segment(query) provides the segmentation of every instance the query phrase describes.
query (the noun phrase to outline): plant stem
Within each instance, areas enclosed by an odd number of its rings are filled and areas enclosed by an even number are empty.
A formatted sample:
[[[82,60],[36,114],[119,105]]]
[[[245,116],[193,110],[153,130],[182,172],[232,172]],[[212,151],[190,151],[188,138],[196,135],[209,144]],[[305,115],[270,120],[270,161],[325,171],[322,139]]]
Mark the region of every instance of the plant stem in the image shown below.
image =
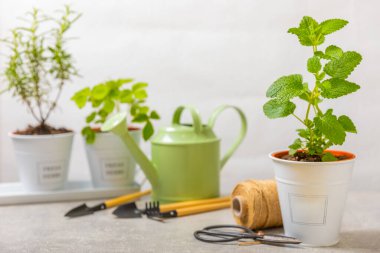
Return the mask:
[[[291,114],[304,125],[307,127],[307,126],[303,120],[299,117],[293,113]]]

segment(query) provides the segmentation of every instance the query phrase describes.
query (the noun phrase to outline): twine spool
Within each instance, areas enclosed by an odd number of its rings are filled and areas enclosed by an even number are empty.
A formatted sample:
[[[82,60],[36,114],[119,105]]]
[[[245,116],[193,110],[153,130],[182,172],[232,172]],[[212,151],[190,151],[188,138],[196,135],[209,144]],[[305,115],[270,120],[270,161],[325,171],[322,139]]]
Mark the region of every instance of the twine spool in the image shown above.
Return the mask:
[[[235,221],[240,225],[253,229],[259,229],[282,226],[282,220],[276,184],[274,180],[249,180],[239,183],[232,192],[232,210]]]

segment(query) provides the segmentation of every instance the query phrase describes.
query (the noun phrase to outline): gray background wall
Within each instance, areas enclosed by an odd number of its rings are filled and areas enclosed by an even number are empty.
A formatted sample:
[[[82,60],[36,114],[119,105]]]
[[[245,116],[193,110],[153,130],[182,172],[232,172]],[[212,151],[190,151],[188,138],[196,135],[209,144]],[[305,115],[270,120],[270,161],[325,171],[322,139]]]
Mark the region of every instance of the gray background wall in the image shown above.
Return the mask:
[[[340,45],[344,50],[358,50],[365,59],[350,78],[361,85],[362,89],[357,93],[341,99],[329,101],[322,107],[333,106],[337,114],[348,114],[356,123],[359,134],[349,136],[343,148],[358,154],[352,189],[380,189],[380,169],[378,164],[379,146],[380,103],[379,66],[380,53],[379,12],[380,2],[373,0],[354,1],[328,0],[319,1],[305,0],[207,0],[132,0],[124,1],[108,0],[56,1],[40,0],[0,0],[0,37],[4,37],[9,29],[21,23],[16,19],[34,6],[50,12],[67,3],[84,15],[71,31],[71,35],[80,38],[70,43],[70,49],[75,57],[82,76],[66,87],[59,108],[51,118],[51,123],[57,126],[63,125],[79,131],[84,122],[84,117],[88,111],[79,111],[69,99],[76,90],[98,83],[109,78],[130,77],[149,82],[149,103],[161,113],[162,119],[156,126],[170,124],[172,111],[180,104],[192,104],[198,106],[205,121],[217,105],[227,103],[240,106],[247,113],[249,124],[249,132],[246,140],[223,172],[223,178],[234,176],[236,181],[248,178],[265,178],[273,176],[270,162],[266,155],[271,151],[286,148],[296,136],[294,129],[300,125],[292,118],[270,120],[264,117],[261,109],[266,100],[265,93],[268,86],[279,76],[294,73],[305,74],[306,80],[312,81],[305,68],[307,58],[311,55],[311,49],[299,45],[295,37],[286,33],[289,27],[297,26],[302,16],[309,15],[319,20],[338,17],[349,20],[350,24],[343,30],[327,38],[327,43]],[[17,181],[18,177],[12,147],[7,132],[24,127],[33,120],[20,103],[6,94],[0,97],[0,181]],[[70,179],[89,179],[89,172],[81,138],[78,133],[75,140],[70,171]],[[216,130],[223,139],[224,151],[235,137],[239,126],[236,115],[227,113],[221,117]],[[148,152],[150,147],[144,143],[143,148]]]

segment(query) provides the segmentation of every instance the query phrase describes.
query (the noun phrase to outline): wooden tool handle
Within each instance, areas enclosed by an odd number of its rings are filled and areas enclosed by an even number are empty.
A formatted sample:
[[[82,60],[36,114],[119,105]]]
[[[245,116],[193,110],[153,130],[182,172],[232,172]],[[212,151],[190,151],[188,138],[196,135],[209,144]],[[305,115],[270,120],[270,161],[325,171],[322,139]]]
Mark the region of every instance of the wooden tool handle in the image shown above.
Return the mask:
[[[230,206],[230,201],[226,201],[224,202],[212,204],[208,204],[191,207],[181,208],[176,210],[177,212],[177,216],[180,217],[195,214],[211,211],[227,208],[231,207]]]
[[[201,205],[218,203],[225,202],[229,202],[230,200],[230,196],[226,196],[226,197],[215,198],[198,200],[181,202],[169,204],[166,204],[160,205],[160,211],[163,212],[167,212],[169,211],[187,207],[189,207]]]
[[[105,201],[106,208],[110,208],[135,200],[143,196],[147,195],[151,193],[151,190],[145,190],[147,191],[143,191],[125,195],[112,199]]]

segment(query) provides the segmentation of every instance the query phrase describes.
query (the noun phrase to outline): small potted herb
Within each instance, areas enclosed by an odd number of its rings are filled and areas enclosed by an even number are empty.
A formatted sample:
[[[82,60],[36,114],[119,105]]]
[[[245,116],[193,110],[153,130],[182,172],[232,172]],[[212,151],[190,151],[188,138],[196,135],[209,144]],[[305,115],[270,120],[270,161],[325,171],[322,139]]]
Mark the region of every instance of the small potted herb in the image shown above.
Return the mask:
[[[90,104],[92,111],[86,118],[87,125],[81,130],[85,140],[87,157],[92,177],[94,187],[118,187],[127,186],[133,184],[136,164],[128,150],[120,138],[111,133],[100,131],[99,125],[103,124],[110,115],[121,110],[129,110],[133,122],[144,124],[142,131],[138,127],[129,126],[130,133],[134,138],[137,143],[140,143],[141,134],[146,141],[153,135],[154,131],[152,120],[156,120],[160,118],[157,112],[144,105],[148,96],[146,89],[148,83],[139,82],[133,83],[133,79],[119,79],[115,80],[111,80],[98,84],[91,88],[87,87],[75,93],[72,99],[80,109]],[[128,84],[132,88],[125,88]]]
[[[329,150],[333,145],[342,145],[345,141],[347,133],[357,133],[356,127],[350,118],[345,115],[338,116],[331,108],[324,110],[321,105],[324,100],[335,99],[357,91],[360,86],[346,79],[360,63],[362,59],[361,55],[354,51],[346,51],[335,45],[329,45],[323,50],[317,48],[325,42],[326,36],[344,27],[349,22],[339,19],[330,19],[319,23],[312,18],[305,15],[297,28],[290,28],[288,32],[297,36],[301,45],[312,47],[312,55],[307,61],[307,70],[314,78],[313,85],[308,85],[299,74],[284,76],[276,80],[268,89],[266,95],[270,99],[263,107],[265,115],[271,119],[292,116],[300,123],[301,128],[297,130],[299,137],[289,147],[289,151],[274,152],[269,155],[274,164],[282,214],[286,234],[297,237],[306,244],[316,246],[326,246],[336,244],[339,240],[339,233],[346,195],[351,177],[355,155],[345,151]],[[298,100],[305,103],[304,116],[299,115],[302,111],[296,112],[296,104],[291,101]]]
[[[66,6],[58,18],[49,17],[36,9],[26,14],[26,26],[18,27],[12,30],[12,37],[2,40],[10,50],[7,60],[4,74],[8,85],[2,92],[9,92],[26,106],[30,115],[37,121],[36,125],[30,125],[25,129],[16,131],[9,134],[13,141],[21,181],[28,190],[53,190],[63,188],[67,178],[73,136],[73,132],[65,128],[57,128],[48,124],[48,119],[58,106],[58,101],[65,86],[77,72],[73,64],[72,55],[66,50],[67,38],[67,33],[80,16]]]

